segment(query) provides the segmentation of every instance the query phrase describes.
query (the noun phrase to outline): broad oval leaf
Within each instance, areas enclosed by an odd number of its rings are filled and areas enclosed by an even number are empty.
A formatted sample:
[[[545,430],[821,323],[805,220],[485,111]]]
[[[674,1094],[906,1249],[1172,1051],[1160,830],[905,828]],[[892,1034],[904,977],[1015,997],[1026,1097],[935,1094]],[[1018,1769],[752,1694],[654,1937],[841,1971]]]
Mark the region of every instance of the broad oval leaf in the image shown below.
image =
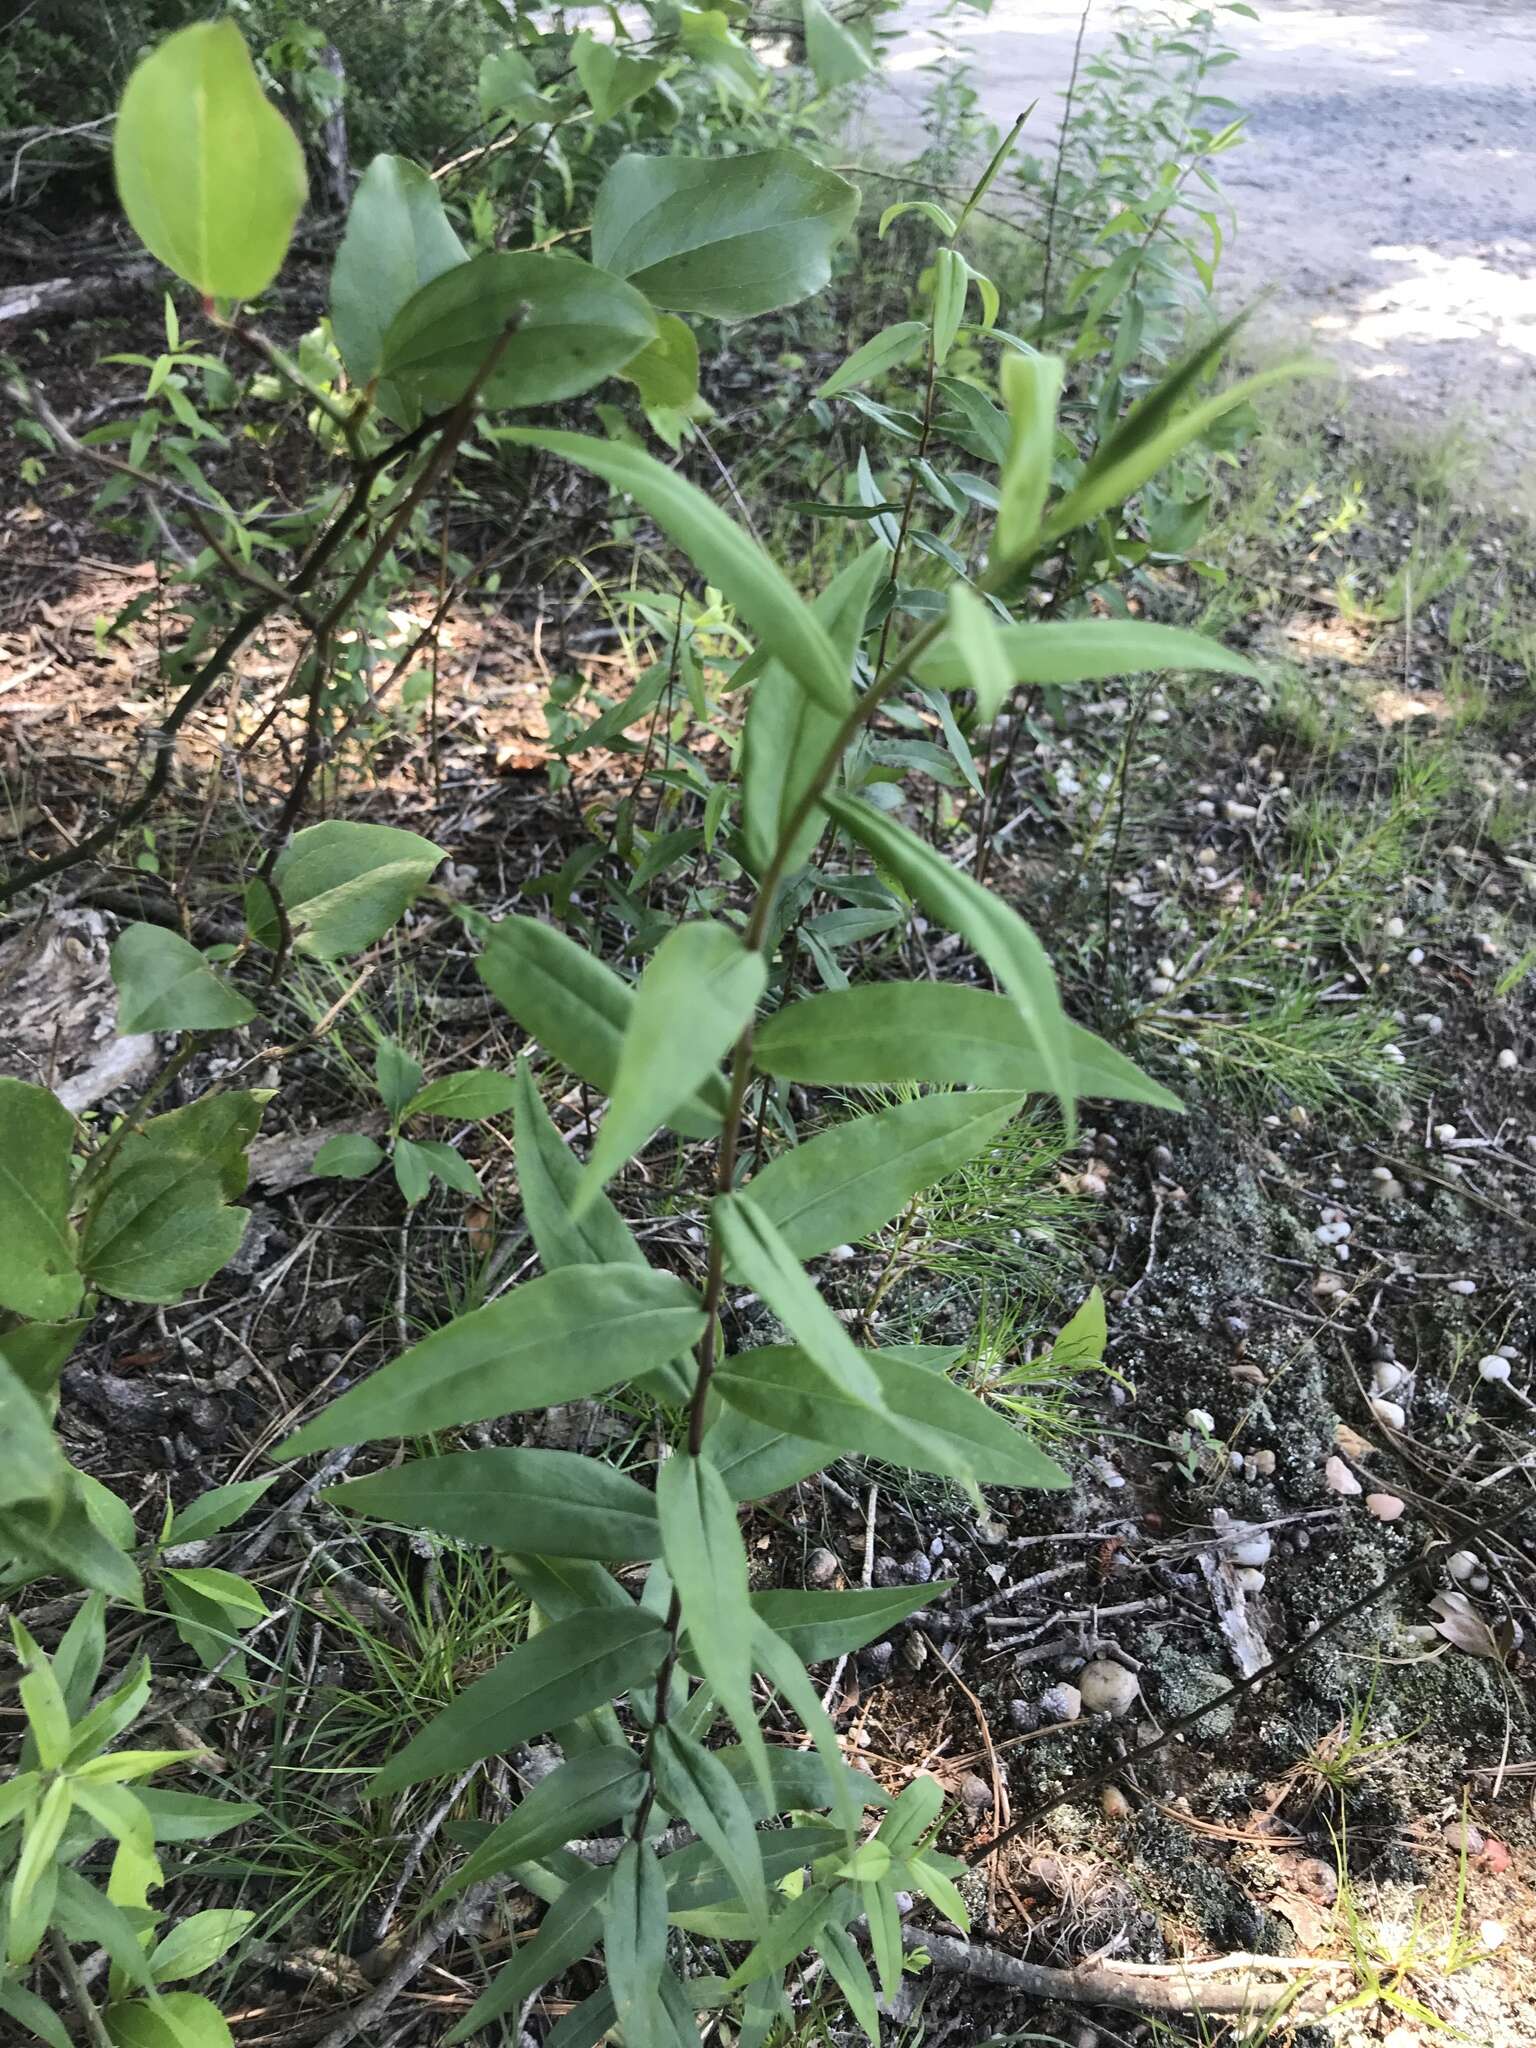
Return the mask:
[[[248,1148],[255,1137],[271,1090],[230,1091],[204,1095],[183,1107],[150,1118],[124,1141],[119,1157],[124,1161],[155,1155],[177,1157],[217,1169],[225,1200],[233,1200],[245,1191],[249,1177]]]
[[[657,948],[636,986],[611,1091],[611,1098],[573,1205],[578,1217],[603,1184],[700,1088],[751,1019],[768,977],[763,954],[745,949],[735,931],[712,921],[690,921],[675,926]]]
[[[509,1014],[564,1066],[605,1093],[613,1091],[622,1045],[633,1012],[634,988],[590,952],[553,927],[516,914],[489,926],[481,919],[471,924],[486,940],[476,964],[481,978]],[[687,1136],[708,1137],[718,1130],[727,1091],[719,1076],[702,1099],[679,1106],[668,1121]]]
[[[816,1257],[837,1245],[864,1238],[900,1213],[915,1194],[951,1173],[982,1150],[1023,1105],[1023,1096],[1011,1092],[979,1090],[930,1094],[870,1114],[856,1115],[779,1156],[747,1183],[750,1200],[801,1260]]]
[[[465,1121],[479,1121],[498,1116],[511,1109],[516,1098],[516,1084],[512,1075],[483,1069],[471,1069],[443,1076],[429,1083],[406,1101],[400,1113],[404,1117],[431,1115]]]
[[[611,1823],[626,1819],[636,1810],[649,1782],[641,1759],[629,1746],[605,1745],[568,1759],[531,1788],[507,1818],[493,1827],[434,1897],[435,1905],[487,1877],[497,1875],[519,1863],[535,1860],[571,1840],[590,1836]]]
[[[118,192],[131,227],[153,255],[207,296],[242,299],[261,293],[279,271],[307,191],[301,146],[288,124],[266,99],[240,30],[228,17],[218,22],[194,24],[170,36],[135,68],[124,90],[113,137],[113,160]]]
[[[74,1117],[48,1089],[0,1075],[0,1216],[0,1305],[43,1323],[68,1317],[79,1302],[83,1289],[69,1217],[72,1189],[71,1155],[74,1135]]]
[[[330,292],[331,320],[336,342],[353,383],[363,387],[377,376],[382,365],[384,336],[394,317],[421,287],[467,259],[465,252],[444,211],[438,185],[423,167],[400,155],[375,155],[359,182],[348,212],[346,229],[333,266]],[[384,409],[393,415],[395,408],[386,393]]]
[[[571,1267],[528,1281],[504,1298],[459,1317],[349,1391],[277,1450],[283,1458],[384,1437],[416,1435],[580,1398],[652,1369],[690,1348],[702,1332],[705,1321],[698,1298],[679,1278],[646,1268],[628,1265]]]
[[[912,1081],[959,1084],[1032,1093],[1050,1092],[1050,1077],[1033,1036],[1013,1001],[988,991],[954,984],[887,982],[816,994],[788,1004],[758,1026],[753,1041],[754,1063],[762,1070],[784,1079],[829,1086],[867,1086]],[[1178,1098],[1143,1073],[1135,1064],[1085,1027],[1069,1022],[1068,1041],[1077,1097],[1143,1102],[1176,1112],[1183,1108]]]
[[[297,933],[296,950],[320,961],[346,958],[367,948],[395,923],[425,887],[444,856],[431,842],[412,832],[388,826],[331,820],[301,830],[279,856],[272,874]]]
[[[172,1156],[142,1155],[115,1167],[91,1210],[82,1233],[79,1265],[94,1286],[123,1300],[168,1304],[212,1278],[237,1252],[249,1219],[247,1211],[226,1205],[217,1168]]]
[[[1003,625],[992,620],[994,647],[1011,684],[1068,685],[1103,680],[1151,670],[1195,670],[1255,677],[1253,663],[1205,636],[1185,629],[1133,620],[1097,619]],[[917,679],[935,688],[952,689],[977,686],[974,668],[950,632],[916,663]]]
[[[624,366],[622,375],[637,386],[643,404],[649,408],[690,409],[699,395],[699,355],[696,337],[685,322],[670,313],[661,317],[656,338]]]
[[[218,975],[198,950],[176,932],[157,925],[142,923],[127,926],[112,945],[109,968],[118,992],[117,1030],[124,1035],[158,1031],[215,1030],[241,1026],[256,1015],[253,1005]]]
[[[371,1135],[359,1132],[338,1134],[325,1142],[316,1153],[311,1169],[316,1178],[338,1178],[351,1181],[364,1178],[376,1170],[386,1156],[383,1149]]]
[[[855,83],[870,71],[873,61],[868,51],[853,31],[830,13],[820,0],[802,0],[802,18],[806,55],[820,90],[824,93]]]
[[[426,1528],[470,1544],[490,1545],[498,1549],[597,1559],[649,1558],[659,1553],[659,1534],[653,1496],[635,1481],[596,1458],[561,1451],[494,1447],[429,1457],[348,1481],[324,1495],[334,1505],[409,1527]]]
[[[614,48],[613,44],[584,31],[575,38],[570,55],[596,122],[603,124],[649,90],[666,69],[663,60],[633,57]]]
[[[508,1750],[615,1699],[657,1674],[671,1639],[659,1620],[639,1608],[589,1610],[540,1631],[466,1688],[369,1780],[367,1791],[376,1798],[422,1780],[456,1772],[481,1759]]]
[[[47,1412],[36,1396],[0,1356],[0,1507],[10,1508],[25,1503],[39,1504],[52,1513],[66,1499],[71,1487],[71,1470],[61,1451]]]
[[[657,317],[644,296],[621,278],[568,254],[490,251],[443,272],[413,295],[391,321],[383,339],[380,372],[430,411],[454,405],[468,390],[506,328],[515,328],[478,395],[486,408],[523,408],[571,398],[614,374],[657,338]]]
[[[1049,958],[1035,933],[1013,909],[895,820],[854,799],[830,795],[823,798],[823,807],[942,924],[964,936],[998,977],[1027,1024],[1048,1074],[1050,1089],[1060,1102],[1069,1136],[1076,1130],[1069,1032]]]
[[[149,1972],[157,1984],[185,1980],[213,1967],[242,1937],[257,1917],[253,1911],[229,1908],[200,1911],[176,1922],[150,1952]]]
[[[852,684],[824,627],[772,558],[696,487],[639,449],[578,434],[519,428],[500,430],[500,440],[541,449],[588,470],[637,500],[708,581],[717,587],[762,640],[765,652],[781,661],[806,691],[839,717],[853,701]]]
[[[159,1996],[155,2003],[136,2001],[109,2006],[102,2017],[113,2048],[233,2048],[233,2038],[226,2020],[215,2005],[198,1993],[175,1991]]]
[[[1069,1475],[1026,1436],[1017,1424],[958,1387],[943,1374],[875,1350],[862,1355],[880,1384],[884,1412],[877,1416],[827,1385],[826,1378],[797,1347],[764,1347],[735,1356],[717,1371],[714,1382],[723,1399],[746,1416],[794,1431],[838,1451],[977,1483],[1022,1488],[1060,1489],[1070,1484]]]
[[[858,189],[794,149],[784,147],[727,158],[623,156],[611,167],[599,191],[592,220],[593,261],[633,283],[659,308],[734,321],[789,306],[826,286],[832,250],[851,228],[859,203]]]

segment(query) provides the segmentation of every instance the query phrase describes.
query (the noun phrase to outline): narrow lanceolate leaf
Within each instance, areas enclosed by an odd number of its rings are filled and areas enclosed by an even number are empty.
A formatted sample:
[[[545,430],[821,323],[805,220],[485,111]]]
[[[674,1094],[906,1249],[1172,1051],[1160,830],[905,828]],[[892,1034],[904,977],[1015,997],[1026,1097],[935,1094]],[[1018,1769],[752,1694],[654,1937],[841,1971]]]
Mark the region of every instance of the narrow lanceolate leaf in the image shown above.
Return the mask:
[[[132,228],[152,254],[208,297],[249,298],[263,290],[278,272],[307,191],[302,152],[294,132],[265,97],[242,35],[232,18],[188,27],[171,36],[137,66],[124,89],[112,143],[117,189]]]
[[[969,273],[964,259],[955,249],[943,248],[935,254],[933,269],[933,295],[932,302],[933,360],[939,367],[943,365],[958,333],[968,289]]]
[[[653,954],[636,988],[612,1090],[612,1098],[573,1204],[577,1219],[609,1178],[702,1085],[750,1021],[767,980],[763,954],[747,950],[733,930],[708,920],[676,925]]]
[[[551,1905],[532,1940],[524,1943],[513,1962],[501,1971],[467,2014],[444,2038],[444,2048],[472,2038],[505,2013],[515,2010],[545,1983],[557,1977],[596,1946],[602,1935],[602,1905],[612,1874],[612,1866],[596,1866],[572,1882]]]
[[[871,381],[914,359],[923,347],[927,331],[925,323],[913,320],[887,327],[855,351],[817,390],[816,397],[827,399]]]
[[[753,1044],[754,1063],[763,1071],[785,1079],[821,1085],[872,1085],[919,1081],[1038,1093],[1050,1090],[1050,1077],[1034,1037],[1013,1001],[983,990],[950,984],[887,982],[818,994],[787,1005],[757,1027]],[[1068,1023],[1068,1040],[1077,1097],[1137,1101],[1178,1112],[1182,1103],[1117,1050],[1078,1024]]]
[[[833,1817],[851,1842],[860,1826],[865,1798],[851,1783],[851,1775],[843,1757],[838,1735],[798,1654],[759,1613],[753,1601],[752,1652],[754,1666],[783,1695],[809,1735],[831,1783]]]
[[[599,1193],[577,1217],[571,1207],[582,1169],[546,1111],[526,1059],[518,1060],[514,1109],[514,1143],[519,1192],[530,1233],[546,1273],[564,1266],[600,1264],[646,1264],[642,1250],[613,1204]]]
[[[627,2048],[677,2048],[659,1990],[659,1981],[665,1969],[667,1936],[667,1893],[655,1852],[647,1843],[630,1840],[620,1852],[603,1903],[604,1959],[616,2017]]]
[[[770,1783],[752,1690],[752,1612],[749,1599],[747,1560],[733,1501],[714,1466],[686,1452],[675,1452],[661,1467],[657,1488],[657,1506],[665,1561],[681,1604],[682,1615],[698,1664],[754,1760],[765,1791]]]
[[[805,794],[812,787],[841,721],[800,686],[781,662],[770,659],[752,684],[742,742],[742,817],[747,846],[756,869],[761,873],[777,851]],[[812,610],[833,643],[845,675],[850,674],[877,584],[888,573],[890,554],[883,544],[873,545],[845,566],[814,602]],[[801,824],[785,854],[786,870],[800,866],[809,856],[824,826],[814,811]]]
[[[392,319],[382,341],[380,373],[409,397],[431,411],[455,404],[479,378],[479,403],[490,408],[526,408],[576,396],[619,370],[657,337],[657,316],[643,294],[619,277],[564,252],[489,252],[443,271],[413,295]]]
[[[1000,368],[1000,384],[1010,417],[1011,437],[999,482],[999,505],[992,551],[997,563],[1020,561],[1035,541],[1050,488],[1057,435],[1057,413],[1065,367],[1059,358],[1006,352]]]
[[[1070,1485],[1070,1477],[1009,1419],[938,1374],[878,1351],[865,1351],[864,1360],[880,1386],[883,1408],[879,1414],[828,1385],[826,1375],[795,1347],[765,1347],[736,1355],[717,1371],[715,1385],[729,1405],[765,1424],[776,1424],[839,1451],[953,1477],[965,1483],[1057,1489]]]
[[[897,879],[931,916],[962,935],[993,970],[1024,1018],[1048,1073],[1051,1092],[1059,1099],[1070,1136],[1075,1129],[1074,1090],[1068,1021],[1063,1011],[1048,955],[1033,931],[1011,907],[926,845],[915,833],[866,804],[849,798],[828,796],[823,804],[839,825]]]
[[[999,634],[999,624],[987,605],[966,585],[958,581],[949,590],[949,629],[944,645],[951,648],[976,699],[977,715],[983,724],[991,723],[1015,683]]]
[[[935,1826],[943,1809],[944,1795],[940,1782],[925,1772],[911,1781],[893,1803],[880,1824],[878,1836],[894,1859],[903,1858],[915,1850],[923,1838]]]
[[[854,2018],[875,2048],[879,2048],[880,2030],[876,1993],[858,1948],[843,1929],[828,1921],[821,1927],[817,1939],[818,1948],[829,1973],[842,1991]]]
[[[837,1909],[837,1902],[830,1890],[820,1886],[809,1886],[779,1913],[767,1932],[728,1979],[729,1989],[736,1990],[785,1967],[814,1942],[819,1931]]]
[[[224,1029],[244,1024],[256,1014],[252,1005],[217,974],[195,947],[174,932],[152,924],[127,925],[112,947],[109,967],[118,992],[117,1030],[126,1036],[143,1032]]]
[[[453,1773],[565,1723],[599,1705],[605,1705],[656,1674],[670,1641],[659,1621],[639,1608],[589,1610],[539,1632],[464,1690],[368,1782],[371,1796],[381,1796],[423,1779]]]
[[[649,1781],[638,1754],[626,1745],[606,1745],[570,1758],[535,1785],[505,1820],[496,1825],[436,1895],[434,1905],[489,1876],[496,1876],[522,1862],[537,1860],[568,1841],[588,1837],[612,1823],[627,1819],[636,1809]]]
[[[499,437],[506,442],[540,448],[594,474],[637,500],[708,581],[718,588],[764,644],[808,692],[834,714],[841,715],[852,701],[852,685],[824,628],[775,562],[700,490],[639,449],[578,434],[507,428]],[[699,161],[694,168],[713,174],[720,165]],[[732,164],[745,165],[753,158],[732,158]],[[622,171],[625,159],[609,175]]]
[[[0,1306],[45,1323],[69,1316],[84,1291],[76,1263],[74,1236],[68,1218],[71,1195],[71,1153],[75,1120],[48,1089],[7,1077],[0,1077],[0,1218]]]
[[[792,304],[825,286],[830,276],[830,252],[850,229],[860,200],[857,188],[790,147],[727,157],[623,156],[611,167],[598,193],[592,221],[592,260],[636,285],[655,306],[675,312],[696,312],[730,322]]]
[[[598,1559],[648,1558],[658,1554],[659,1534],[652,1495],[627,1476],[595,1458],[553,1450],[489,1448],[426,1458],[349,1481],[323,1496],[337,1506],[409,1527],[426,1528],[470,1544],[490,1545],[496,1549]]]
[[[924,1586],[824,1591],[773,1589],[752,1595],[752,1606],[757,1619],[804,1664],[813,1665],[858,1650],[895,1627],[947,1590],[947,1582],[932,1582]],[[774,1673],[765,1662],[760,1667],[778,1683]]]
[[[476,965],[481,978],[512,1017],[570,1071],[607,1094],[613,1092],[623,1040],[633,1014],[634,988],[594,956],[555,928],[528,917],[510,916],[485,929],[485,943]],[[669,1119],[674,1128],[691,1137],[710,1137],[718,1130],[726,1102],[723,1077],[707,1088],[706,1099],[680,1105]]]
[[[462,1316],[349,1391],[279,1449],[282,1458],[383,1437],[420,1434],[594,1394],[666,1362],[691,1347],[704,1328],[703,1310],[691,1289],[672,1276],[628,1265],[563,1269],[528,1282],[505,1298]]]
[[[889,2002],[896,1997],[901,1987],[902,1971],[902,1948],[900,1915],[894,1888],[889,1882],[877,1883],[865,1882],[860,1887],[868,1928],[872,1955],[875,1961],[883,1999]]]
[[[462,1121],[480,1121],[501,1115],[513,1107],[517,1092],[513,1076],[495,1071],[474,1069],[443,1076],[427,1084],[405,1104],[402,1113],[404,1117],[427,1115]]]
[[[768,1905],[766,1885],[753,1815],[740,1787],[714,1753],[667,1725],[657,1730],[650,1755],[658,1794],[664,1806],[713,1848],[723,1867],[730,1873],[744,1904],[766,1920]]]
[[[1133,620],[1092,619],[1038,623],[994,624],[992,643],[1009,688],[1020,683],[1063,686],[1110,679],[1145,671],[1196,670],[1253,677],[1257,672],[1247,659],[1203,635],[1185,629]],[[973,668],[951,630],[916,663],[918,680],[942,690],[977,686]]]
[[[745,1194],[717,1197],[711,1213],[732,1275],[754,1290],[796,1337],[801,1347],[834,1386],[877,1409],[880,1403],[879,1382],[782,1237]]]
[[[704,1440],[703,1453],[718,1468],[734,1500],[750,1501],[771,1497],[825,1467],[830,1462],[825,1445],[793,1435],[780,1425],[760,1423],[733,1409],[726,1409],[711,1426]]]
[[[837,1245],[862,1239],[902,1212],[911,1198],[979,1154],[1022,1107],[1023,1095],[994,1090],[964,1090],[922,1096],[881,1111],[854,1117],[782,1154],[748,1182],[748,1198],[799,1259],[814,1258]]]
[[[361,388],[377,375],[382,361],[384,335],[395,315],[425,283],[465,260],[465,252],[445,212],[437,182],[421,166],[402,156],[383,154],[373,157],[357,186],[347,216],[346,229],[332,268],[330,299],[333,334],[353,384]],[[386,395],[386,410],[395,410]]]

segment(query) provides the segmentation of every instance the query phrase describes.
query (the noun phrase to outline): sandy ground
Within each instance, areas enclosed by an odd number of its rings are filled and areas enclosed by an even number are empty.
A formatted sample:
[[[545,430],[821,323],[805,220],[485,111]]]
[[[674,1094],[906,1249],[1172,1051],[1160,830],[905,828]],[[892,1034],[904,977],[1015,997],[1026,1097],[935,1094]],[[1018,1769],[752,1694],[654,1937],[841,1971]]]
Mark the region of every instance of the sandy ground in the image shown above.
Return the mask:
[[[1249,111],[1249,143],[1225,159],[1224,175],[1238,221],[1221,289],[1236,304],[1274,286],[1264,324],[1287,340],[1302,336],[1356,379],[1359,402],[1378,404],[1414,432],[1462,426],[1488,445],[1490,479],[1536,510],[1536,0],[1257,0],[1260,21],[1223,17],[1242,62],[1226,69],[1221,88]],[[1003,123],[1037,97],[1040,121],[1055,128],[1081,12],[1081,0],[996,0],[990,15],[965,22],[986,110]],[[872,122],[888,145],[915,139],[937,8],[912,6],[908,33]],[[1103,45],[1117,11],[1104,0],[1092,0],[1085,50]],[[1152,0],[1136,0],[1129,12],[1154,12]]]

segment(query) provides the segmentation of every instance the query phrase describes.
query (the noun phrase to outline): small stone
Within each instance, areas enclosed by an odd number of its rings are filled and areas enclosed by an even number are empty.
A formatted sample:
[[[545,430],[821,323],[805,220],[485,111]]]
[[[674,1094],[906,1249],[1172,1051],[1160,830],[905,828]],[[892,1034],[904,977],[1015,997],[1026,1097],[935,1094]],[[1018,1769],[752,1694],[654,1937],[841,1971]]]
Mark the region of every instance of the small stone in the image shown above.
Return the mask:
[[[1230,798],[1223,805],[1223,813],[1229,822],[1238,823],[1252,822],[1258,818],[1259,814],[1258,806]]]
[[[1266,1582],[1265,1572],[1249,1567],[1238,1568],[1235,1575],[1239,1587],[1246,1593],[1258,1593],[1264,1589]]]
[[[805,1584],[812,1588],[823,1588],[831,1585],[841,1572],[841,1563],[832,1551],[824,1547],[819,1547],[811,1552],[805,1567]]]
[[[1042,1720],[1052,1723],[1075,1722],[1082,1714],[1083,1702],[1079,1689],[1070,1683],[1062,1682],[1052,1686],[1042,1693],[1038,1704]]]
[[[1405,1411],[1400,1404],[1382,1396],[1371,1397],[1368,1405],[1376,1419],[1384,1426],[1396,1431],[1403,1431],[1406,1421]]]
[[[1449,1123],[1442,1123],[1435,1126],[1433,1134],[1437,1143],[1442,1146],[1447,1146],[1454,1142],[1458,1134],[1457,1127]]]
[[[1275,1473],[1277,1464],[1276,1453],[1270,1449],[1262,1449],[1253,1453],[1247,1462],[1252,1468],[1253,1477],[1270,1477]]]
[[[1405,1503],[1400,1497],[1387,1493],[1374,1492],[1365,1496],[1365,1508],[1380,1522],[1394,1522],[1404,1513]]]
[[[1477,1368],[1479,1375],[1485,1382],[1494,1383],[1508,1382],[1511,1372],[1510,1360],[1500,1355],[1490,1354],[1480,1359]]]
[[[1131,1804],[1123,1791],[1117,1785],[1109,1784],[1104,1787],[1100,1797],[1101,1809],[1106,1819],[1117,1824],[1128,1820],[1132,1814]]]
[[[1399,916],[1394,915],[1385,920],[1383,930],[1386,937],[1393,939],[1399,939],[1405,935],[1406,927],[1404,920]]]
[[[851,1261],[856,1257],[856,1249],[853,1245],[844,1243],[835,1246],[828,1252],[827,1256],[832,1262],[843,1263]]]
[[[1201,849],[1196,856],[1196,864],[1205,869],[1214,869],[1218,863],[1218,854],[1214,848],[1208,847]]]
[[[1272,1554],[1272,1539],[1267,1529],[1245,1530],[1239,1526],[1227,1544],[1227,1553],[1235,1565],[1259,1570],[1268,1563]]]
[[[1106,1712],[1117,1718],[1129,1713],[1141,1693],[1136,1676],[1112,1659],[1096,1659],[1085,1664],[1078,1676],[1078,1689],[1083,1710],[1092,1713]]]
[[[1373,1368],[1373,1383],[1377,1395],[1390,1395],[1410,1377],[1405,1369],[1394,1360],[1384,1359],[1376,1362]]]
[[[1481,1853],[1485,1844],[1485,1837],[1472,1822],[1459,1819],[1448,1824],[1443,1831],[1443,1838],[1447,1845],[1458,1853],[1475,1856]]]
[[[1324,1469],[1325,1482],[1333,1492],[1342,1496],[1358,1496],[1362,1491],[1362,1485],[1341,1457],[1334,1455],[1327,1459]]]
[[[1148,993],[1155,997],[1165,997],[1173,993],[1175,984],[1171,978],[1161,975],[1154,975],[1148,979],[1147,985]]]
[[[1475,1295],[1477,1291],[1477,1284],[1470,1279],[1460,1278],[1448,1282],[1446,1291],[1466,1298]]]
[[[1038,1704],[1019,1698],[1015,1698],[1009,1702],[1009,1715],[1011,1724],[1018,1732],[1031,1732],[1041,1725],[1041,1712]]]
[[[900,1568],[901,1576],[908,1584],[926,1584],[932,1579],[932,1563],[927,1553],[922,1550],[913,1550],[902,1562]]]
[[[1447,1570],[1453,1580],[1459,1583],[1468,1581],[1481,1572],[1480,1558],[1469,1550],[1463,1549],[1455,1552],[1447,1561]]]
[[[1406,957],[1409,965],[1416,968],[1423,964],[1425,957],[1424,950],[1420,947],[1416,946],[1411,948]]]
[[[1508,1929],[1502,1921],[1492,1917],[1483,1919],[1479,1923],[1479,1937],[1485,1949],[1495,1950],[1502,1946],[1508,1938]]]
[[[1199,1408],[1192,1408],[1184,1414],[1184,1424],[1186,1428],[1208,1435],[1215,1434],[1215,1422],[1213,1416],[1206,1410]]]
[[[966,1772],[960,1778],[958,1788],[961,1799],[965,1806],[974,1812],[989,1810],[993,1807],[993,1791],[991,1786],[975,1772]]]
[[[920,1629],[909,1629],[903,1637],[900,1646],[902,1660],[907,1667],[914,1671],[922,1669],[929,1657],[929,1646],[927,1638]]]
[[[1406,1064],[1406,1056],[1402,1049],[1394,1042],[1386,1042],[1380,1048],[1382,1058],[1388,1063],[1398,1067]]]
[[[859,1664],[878,1675],[887,1670],[893,1662],[895,1653],[894,1644],[888,1639],[881,1639],[867,1646],[859,1654]]]
[[[875,1559],[871,1576],[874,1585],[888,1588],[902,1583],[901,1569],[896,1560],[890,1556],[882,1554]]]
[[[1496,1067],[1501,1071],[1514,1071],[1518,1065],[1518,1057],[1512,1049],[1504,1048],[1499,1051],[1496,1060]]]

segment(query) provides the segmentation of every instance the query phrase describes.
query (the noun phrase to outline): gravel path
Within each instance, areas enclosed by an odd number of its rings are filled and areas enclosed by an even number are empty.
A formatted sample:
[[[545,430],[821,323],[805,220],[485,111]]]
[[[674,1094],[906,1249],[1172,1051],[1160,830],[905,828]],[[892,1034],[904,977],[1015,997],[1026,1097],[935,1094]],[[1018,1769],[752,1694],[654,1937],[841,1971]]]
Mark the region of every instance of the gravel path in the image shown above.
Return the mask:
[[[1241,53],[1221,87],[1249,111],[1249,142],[1225,160],[1224,176],[1239,219],[1223,280],[1224,295],[1236,304],[1273,285],[1264,323],[1288,340],[1299,336],[1346,368],[1364,401],[1382,405],[1411,429],[1463,426],[1488,444],[1491,475],[1536,510],[1536,0],[1258,0],[1259,22],[1226,16],[1228,39]],[[1081,11],[1081,0],[995,0],[990,16],[965,23],[986,111],[1003,123],[1038,96],[1038,121],[1055,125]],[[922,3],[909,11],[910,30],[875,122],[888,146],[912,140],[923,88],[916,68],[933,55],[937,9]],[[1104,43],[1115,12],[1107,0],[1093,0],[1085,48]]]

